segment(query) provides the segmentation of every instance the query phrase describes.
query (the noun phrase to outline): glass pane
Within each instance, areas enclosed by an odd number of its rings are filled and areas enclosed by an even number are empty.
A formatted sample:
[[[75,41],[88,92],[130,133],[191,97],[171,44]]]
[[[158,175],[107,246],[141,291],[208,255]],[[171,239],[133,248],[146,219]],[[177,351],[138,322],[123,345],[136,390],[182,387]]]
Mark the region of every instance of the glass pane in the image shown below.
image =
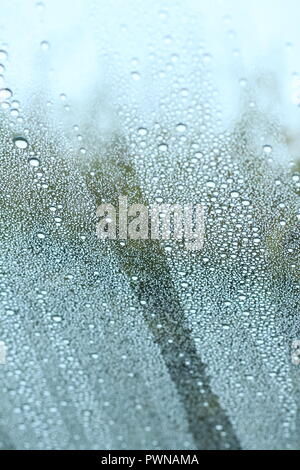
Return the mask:
[[[0,337],[0,449],[299,449],[300,435],[299,405],[300,337],[299,306],[300,74],[299,2],[295,0],[212,1],[180,0],[151,1],[57,0],[38,2],[27,0],[2,0],[0,24],[0,215],[1,219],[0,258],[1,296]]]

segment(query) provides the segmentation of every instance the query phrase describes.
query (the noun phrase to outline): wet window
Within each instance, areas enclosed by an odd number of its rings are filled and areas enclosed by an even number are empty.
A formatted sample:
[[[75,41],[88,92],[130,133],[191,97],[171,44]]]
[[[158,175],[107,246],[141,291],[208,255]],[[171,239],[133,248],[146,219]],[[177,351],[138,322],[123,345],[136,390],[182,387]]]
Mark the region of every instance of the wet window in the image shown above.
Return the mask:
[[[300,440],[299,198],[300,190],[300,60],[299,5],[296,0],[224,1],[168,0],[164,1],[44,0],[2,0],[0,23],[0,302],[0,449],[298,449]]]

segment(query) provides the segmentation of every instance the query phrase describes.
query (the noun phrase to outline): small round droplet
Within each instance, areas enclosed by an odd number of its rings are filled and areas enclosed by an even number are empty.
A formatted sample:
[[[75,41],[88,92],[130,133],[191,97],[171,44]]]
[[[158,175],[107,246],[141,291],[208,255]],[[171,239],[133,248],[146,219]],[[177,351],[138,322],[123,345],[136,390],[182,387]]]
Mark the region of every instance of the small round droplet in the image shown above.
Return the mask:
[[[50,46],[49,42],[47,41],[42,41],[40,45],[42,50],[45,51],[49,50]]]
[[[46,237],[44,233],[40,232],[37,233],[37,238],[40,239],[45,239],[45,237]]]
[[[37,2],[36,5],[36,9],[37,7],[38,11],[42,12],[45,8],[45,6],[43,2]]]
[[[273,149],[272,148],[270,145],[264,145],[263,147],[264,153],[269,154],[271,154]]]
[[[14,145],[19,149],[26,149],[28,146],[28,142],[25,138],[21,137],[16,137],[14,140]]]
[[[186,131],[186,127],[187,128],[185,124],[181,123],[179,123],[176,127],[177,132],[178,132],[182,133]]]
[[[10,104],[7,102],[5,101],[1,103],[1,108],[5,110],[9,109],[10,108]]]
[[[146,128],[142,128],[142,127],[138,129],[138,134],[141,136],[146,136],[148,134],[148,130]]]
[[[234,198],[238,198],[239,197],[239,193],[237,191],[233,191],[232,193],[231,191],[231,197]]]
[[[185,88],[183,88],[180,92],[181,96],[186,97],[189,95],[189,90]]]
[[[40,163],[38,159],[36,158],[30,158],[28,161],[31,166],[34,167],[38,167]]]
[[[7,59],[8,57],[8,55],[6,51],[2,49],[0,51],[0,60],[2,61]]]
[[[208,63],[211,62],[212,58],[211,54],[207,53],[206,53],[204,54],[203,55],[203,61],[204,63]]]
[[[58,315],[54,315],[53,317],[52,315],[52,320],[57,323],[58,323],[62,321],[62,317]]]
[[[169,149],[168,148],[167,144],[161,143],[163,144],[160,144],[158,148],[160,152],[165,152]]]
[[[136,81],[140,80],[141,76],[140,76],[139,72],[135,71],[131,73],[131,78],[135,81]]]
[[[19,116],[19,112],[18,109],[12,108],[14,109],[11,109],[10,113],[12,117],[17,117]]]
[[[207,187],[210,188],[215,188],[215,183],[212,181],[208,181],[206,184]]]
[[[0,101],[3,101],[10,98],[11,97],[13,93],[12,92],[9,88],[1,88],[0,91]]]

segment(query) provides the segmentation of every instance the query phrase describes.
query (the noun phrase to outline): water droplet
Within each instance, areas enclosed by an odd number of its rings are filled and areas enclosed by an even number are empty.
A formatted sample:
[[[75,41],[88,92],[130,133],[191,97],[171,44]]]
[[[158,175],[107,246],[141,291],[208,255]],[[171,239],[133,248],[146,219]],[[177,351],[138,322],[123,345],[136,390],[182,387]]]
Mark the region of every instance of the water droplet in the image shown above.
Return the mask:
[[[18,109],[12,108],[14,109],[11,109],[10,113],[12,117],[17,117],[19,116],[19,112]]]
[[[31,166],[34,167],[38,167],[40,163],[38,159],[36,158],[30,158],[28,161]]]
[[[206,53],[204,54],[203,55],[203,61],[204,63],[208,63],[211,62],[212,58],[211,54],[207,53]]]
[[[45,51],[47,51],[50,47],[50,45],[48,41],[42,41],[40,45],[42,50]]]
[[[131,72],[131,78],[135,81],[136,81],[140,80],[141,76],[140,76],[139,72],[135,71],[133,72]]]
[[[28,146],[28,142],[25,138],[21,137],[16,137],[15,139],[14,137],[14,142],[15,146],[19,149],[26,149]]]
[[[45,6],[43,2],[37,2],[36,5],[36,9],[37,7],[38,11],[42,12],[45,8]]]
[[[1,49],[0,52],[0,58],[1,62],[2,60],[6,60],[8,57],[8,55],[6,51]]]
[[[161,10],[159,13],[159,15],[160,19],[165,20],[168,18],[168,12],[165,10]]]
[[[54,315],[53,317],[52,315],[52,320],[57,323],[58,323],[62,321],[62,317],[58,315]]]
[[[10,98],[11,97],[13,93],[12,92],[9,88],[1,88],[0,91],[0,101],[3,101]]]
[[[148,130],[146,128],[142,128],[142,127],[138,129],[138,134],[142,136],[144,136],[148,134]]]
[[[176,127],[177,132],[178,132],[182,133],[186,131],[187,127],[185,124],[181,123],[179,123]]]
[[[4,101],[4,102],[1,103],[2,110],[3,109],[5,109],[6,110],[10,108],[10,104],[9,103]]]
[[[45,237],[46,237],[44,233],[40,232],[38,232],[37,235],[38,238],[41,239],[45,239]]]
[[[160,152],[166,152],[168,150],[168,146],[165,144],[160,144],[158,148]]]
[[[272,153],[272,149],[273,150],[271,146],[269,145],[265,145],[264,144],[263,149],[266,154],[268,154]]]

